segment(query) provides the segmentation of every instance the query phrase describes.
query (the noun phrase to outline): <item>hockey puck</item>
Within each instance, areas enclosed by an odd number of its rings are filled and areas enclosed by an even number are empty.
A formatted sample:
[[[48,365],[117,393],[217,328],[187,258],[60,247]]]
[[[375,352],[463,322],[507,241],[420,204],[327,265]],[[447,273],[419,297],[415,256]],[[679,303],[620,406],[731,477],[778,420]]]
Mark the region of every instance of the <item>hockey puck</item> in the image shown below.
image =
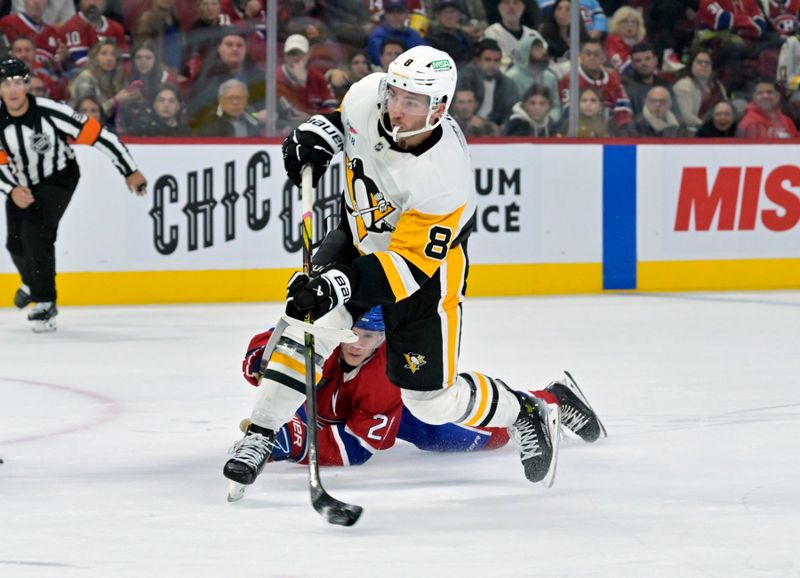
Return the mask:
[[[3,464],[4,463],[2,458],[0,458],[0,464]]]

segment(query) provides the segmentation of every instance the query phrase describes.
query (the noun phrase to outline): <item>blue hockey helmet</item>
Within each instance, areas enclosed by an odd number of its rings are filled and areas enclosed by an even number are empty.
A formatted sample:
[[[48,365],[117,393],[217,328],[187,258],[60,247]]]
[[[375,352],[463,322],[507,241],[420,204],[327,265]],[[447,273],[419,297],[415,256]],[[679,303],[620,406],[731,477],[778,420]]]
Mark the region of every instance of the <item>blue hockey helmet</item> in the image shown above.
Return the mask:
[[[384,320],[383,319],[382,310],[380,306],[376,306],[364,313],[355,323],[353,328],[360,328],[368,331],[385,332]]]

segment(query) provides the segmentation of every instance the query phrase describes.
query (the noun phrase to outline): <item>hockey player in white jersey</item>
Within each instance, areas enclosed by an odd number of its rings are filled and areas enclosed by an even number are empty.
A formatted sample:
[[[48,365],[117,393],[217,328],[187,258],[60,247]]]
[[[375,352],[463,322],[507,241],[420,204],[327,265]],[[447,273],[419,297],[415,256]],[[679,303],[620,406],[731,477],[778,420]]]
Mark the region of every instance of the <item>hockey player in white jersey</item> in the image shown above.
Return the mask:
[[[299,126],[283,143],[285,168],[290,179],[299,186],[302,166],[312,164],[315,186],[334,155],[343,150],[346,176],[342,219],[339,226],[350,242],[312,278],[297,273],[288,285],[287,314],[301,320],[309,310],[316,323],[348,329],[359,315],[375,305],[382,305],[387,343],[387,376],[402,391],[403,404],[420,420],[433,424],[453,423],[481,427],[507,427],[519,446],[525,475],[531,481],[551,485],[555,474],[560,416],[558,406],[508,388],[502,381],[476,372],[458,373],[462,307],[468,271],[467,239],[473,226],[476,205],[473,171],[465,139],[456,122],[446,113],[456,87],[456,67],[447,53],[422,45],[406,51],[390,64],[386,73],[370,74],[349,89],[338,112],[315,116]],[[225,476],[239,483],[252,484],[268,457],[277,431],[305,400],[302,337],[286,334],[271,356],[251,419],[253,424],[224,469]],[[320,358],[324,359],[336,344],[317,339]]]

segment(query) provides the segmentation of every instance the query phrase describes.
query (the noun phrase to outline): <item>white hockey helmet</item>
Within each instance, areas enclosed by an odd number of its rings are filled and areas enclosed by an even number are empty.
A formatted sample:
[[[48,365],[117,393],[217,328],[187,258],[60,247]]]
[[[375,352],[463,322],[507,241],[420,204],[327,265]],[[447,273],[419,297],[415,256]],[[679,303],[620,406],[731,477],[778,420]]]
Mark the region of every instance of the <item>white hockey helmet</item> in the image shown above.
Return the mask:
[[[429,107],[425,127],[419,130],[402,132],[388,129],[396,140],[431,130],[441,122],[443,115],[434,123],[430,124],[431,116],[438,110],[440,103],[445,102],[445,113],[452,102],[456,86],[457,74],[455,62],[446,52],[427,46],[417,46],[404,52],[389,64],[383,85],[382,122],[386,108],[386,86],[393,86],[409,92],[429,96]]]

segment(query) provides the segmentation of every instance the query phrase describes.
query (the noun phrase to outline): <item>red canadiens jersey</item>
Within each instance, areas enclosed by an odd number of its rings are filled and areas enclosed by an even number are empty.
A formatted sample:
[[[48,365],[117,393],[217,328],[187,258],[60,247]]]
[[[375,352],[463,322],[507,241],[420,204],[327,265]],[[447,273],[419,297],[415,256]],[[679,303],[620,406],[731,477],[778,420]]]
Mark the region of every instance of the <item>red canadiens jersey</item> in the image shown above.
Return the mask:
[[[766,8],[768,17],[775,30],[782,36],[789,36],[794,34],[800,32],[800,0],[769,0],[768,4]]]
[[[604,107],[617,126],[624,126],[632,121],[632,112],[630,100],[621,82],[620,76],[616,72],[603,68],[602,73],[598,78],[592,78],[586,74],[583,68],[579,67],[579,91],[588,86],[594,86],[599,90],[603,98]],[[570,105],[569,82],[569,75],[564,75],[559,84],[559,90],[562,106],[566,108]]]
[[[318,390],[317,399],[318,416],[321,428],[318,432],[318,454],[321,465],[353,465],[363,463],[375,452],[392,447],[395,442],[402,414],[401,390],[389,382],[385,372],[386,356],[385,342],[366,363],[350,372],[346,373],[340,362],[340,348],[336,349],[324,366],[322,382]]]
[[[762,33],[767,25],[756,0],[702,0],[698,9],[697,20],[701,28],[717,31],[731,30],[744,38],[758,38]]]
[[[106,17],[102,17],[101,25],[98,29],[79,12],[69,19],[61,28],[61,32],[65,38],[72,59],[79,67],[86,63],[90,48],[100,40],[107,38],[113,38],[120,50],[121,55],[125,59],[129,58],[129,48],[122,25]]]
[[[8,45],[20,36],[26,36],[34,40],[36,47],[36,62],[49,67],[53,65],[55,57],[63,38],[56,28],[44,23],[38,25],[23,14],[11,14],[0,19],[0,29],[5,37]]]

